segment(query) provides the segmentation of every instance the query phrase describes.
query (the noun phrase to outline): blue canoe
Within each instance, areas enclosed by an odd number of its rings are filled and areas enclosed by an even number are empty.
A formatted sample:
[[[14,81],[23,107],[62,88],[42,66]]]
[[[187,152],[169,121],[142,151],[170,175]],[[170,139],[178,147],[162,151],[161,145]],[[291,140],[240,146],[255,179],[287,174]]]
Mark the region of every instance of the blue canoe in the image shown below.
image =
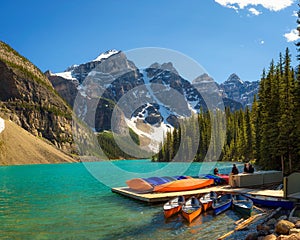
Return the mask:
[[[289,209],[290,210],[294,208],[294,202],[282,199],[280,199],[273,197],[257,196],[253,196],[246,194],[244,195],[249,198],[253,201],[254,205],[264,206],[265,207],[276,208],[281,207],[285,209]]]
[[[219,197],[213,201],[212,207],[215,215],[217,215],[227,210],[231,207],[232,203],[232,195],[230,194],[226,194]]]

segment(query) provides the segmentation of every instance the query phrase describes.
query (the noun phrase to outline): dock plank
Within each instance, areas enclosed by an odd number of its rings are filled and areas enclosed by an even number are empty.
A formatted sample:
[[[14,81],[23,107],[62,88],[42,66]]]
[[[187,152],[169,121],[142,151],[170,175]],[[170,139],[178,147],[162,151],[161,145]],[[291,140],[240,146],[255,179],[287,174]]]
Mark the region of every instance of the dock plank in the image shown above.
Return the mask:
[[[127,187],[113,188],[110,190],[113,192],[127,197],[146,202],[151,203],[160,202],[164,202],[170,200],[170,199],[180,195],[185,196],[191,196],[202,195],[211,191],[219,192],[234,193],[245,193],[253,195],[262,196],[267,196],[279,198],[284,198],[283,190],[264,190],[260,189],[240,188],[232,188],[228,185],[229,186],[217,186],[206,188],[194,190],[186,191],[175,192],[161,193],[138,193],[134,191]]]

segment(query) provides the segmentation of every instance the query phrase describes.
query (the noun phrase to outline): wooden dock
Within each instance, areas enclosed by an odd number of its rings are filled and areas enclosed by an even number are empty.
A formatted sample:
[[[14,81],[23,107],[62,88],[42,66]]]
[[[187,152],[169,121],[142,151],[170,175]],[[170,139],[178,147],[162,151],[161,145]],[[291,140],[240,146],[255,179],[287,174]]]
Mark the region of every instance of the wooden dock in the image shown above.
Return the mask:
[[[202,195],[211,191],[229,193],[245,193],[258,196],[266,196],[279,198],[283,198],[284,194],[282,190],[264,190],[260,189],[240,188],[232,188],[228,185],[224,186],[217,186],[201,189],[186,191],[175,192],[163,193],[137,193],[129,188],[128,187],[112,188],[111,191],[118,194],[134,199],[150,203],[165,202],[175,197],[180,195],[185,196],[198,196]]]

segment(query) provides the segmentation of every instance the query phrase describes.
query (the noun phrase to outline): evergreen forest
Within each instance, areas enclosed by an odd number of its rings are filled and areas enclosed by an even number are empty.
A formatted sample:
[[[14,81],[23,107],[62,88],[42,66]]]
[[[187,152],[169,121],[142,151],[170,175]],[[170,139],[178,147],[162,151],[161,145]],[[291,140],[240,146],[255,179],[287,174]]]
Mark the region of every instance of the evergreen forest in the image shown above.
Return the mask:
[[[195,161],[199,162],[204,161],[241,161],[246,162],[250,161],[265,169],[272,169],[283,170],[286,174],[300,168],[300,81],[300,64],[295,68],[292,67],[290,50],[287,48],[283,54],[279,53],[279,58],[277,62],[272,60],[269,67],[262,72],[258,95],[254,97],[252,106],[245,109],[233,112],[228,107],[225,111],[217,110],[210,112],[203,112],[181,121],[180,127],[172,132],[167,132],[159,153],[153,157],[153,161]]]

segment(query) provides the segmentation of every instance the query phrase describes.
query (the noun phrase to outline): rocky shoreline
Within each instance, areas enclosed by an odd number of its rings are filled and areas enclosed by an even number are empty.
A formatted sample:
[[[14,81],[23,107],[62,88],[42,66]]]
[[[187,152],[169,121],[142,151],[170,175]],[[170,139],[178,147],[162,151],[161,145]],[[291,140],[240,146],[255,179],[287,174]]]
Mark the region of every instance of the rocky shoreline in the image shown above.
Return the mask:
[[[261,218],[243,229],[235,232],[226,238],[227,240],[231,239],[242,240],[240,239],[251,240],[295,240],[300,239],[300,218],[296,217],[290,216],[290,212],[285,211],[283,212],[278,209],[277,210],[269,213],[267,217]]]

